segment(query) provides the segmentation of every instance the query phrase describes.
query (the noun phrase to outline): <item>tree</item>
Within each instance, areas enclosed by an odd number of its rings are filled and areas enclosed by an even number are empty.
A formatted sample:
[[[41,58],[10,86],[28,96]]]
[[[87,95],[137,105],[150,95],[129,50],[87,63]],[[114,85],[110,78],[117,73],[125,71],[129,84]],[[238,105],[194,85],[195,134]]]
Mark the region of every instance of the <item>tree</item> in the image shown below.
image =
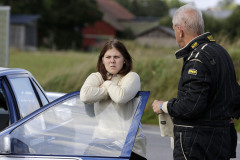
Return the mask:
[[[239,38],[240,36],[240,23],[239,19],[240,15],[240,6],[237,6],[234,10],[232,15],[226,19],[224,23],[223,22],[225,32],[229,35],[229,38],[233,40]]]
[[[218,7],[222,9],[233,9],[235,7],[234,0],[222,0],[218,2]]]
[[[172,17],[168,16],[164,16],[166,17],[161,18],[159,22],[161,24],[159,25],[166,26],[172,28]]]
[[[117,2],[126,8],[135,15],[139,17],[162,17],[168,14],[168,7],[165,2],[166,1],[158,0],[116,0]]]
[[[171,8],[178,8],[187,3],[180,2],[179,0],[165,0],[168,7]]]
[[[203,16],[205,28],[206,33],[207,32],[211,32],[213,34],[219,34],[223,29],[223,25],[224,21],[221,19],[217,19],[212,16],[208,15],[203,12]]]
[[[165,0],[166,3],[169,9],[176,9],[180,7],[186,3],[181,2],[178,0]],[[169,15],[162,17],[160,20],[160,25],[167,26],[171,28],[172,28],[172,19],[171,15]]]
[[[50,29],[52,29],[48,31],[48,36],[52,37],[53,39],[54,44],[55,42],[57,48],[61,49],[70,48],[80,48],[81,46],[81,31],[84,26],[84,25],[91,24],[100,19],[102,15],[98,10],[96,3],[92,0],[67,0],[59,2],[60,1],[53,0],[51,5],[49,5],[49,10],[47,10],[51,13],[45,13],[44,16],[45,22],[42,23],[45,24],[52,24]],[[48,26],[42,26],[42,28],[47,27],[44,29],[48,29]],[[50,18],[46,18],[50,15],[53,16]]]
[[[38,22],[39,41],[40,45],[42,45],[46,47],[50,47],[54,46],[58,49],[68,49],[70,48],[77,49],[81,48],[81,31],[83,27],[87,24],[91,24],[98,20],[102,19],[102,13],[99,11],[95,0],[64,0],[60,1],[54,0],[23,0],[19,1],[13,0],[0,0],[3,4],[11,6],[11,14],[39,14],[41,17]]]

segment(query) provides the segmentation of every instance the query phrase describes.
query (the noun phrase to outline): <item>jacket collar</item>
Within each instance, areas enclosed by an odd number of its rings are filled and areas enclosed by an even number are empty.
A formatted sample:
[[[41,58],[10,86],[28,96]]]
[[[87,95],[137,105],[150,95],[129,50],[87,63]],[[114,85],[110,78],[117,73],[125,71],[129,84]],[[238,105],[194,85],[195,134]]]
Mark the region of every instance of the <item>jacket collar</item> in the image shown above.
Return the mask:
[[[201,35],[198,36],[189,42],[187,45],[176,52],[175,55],[177,59],[182,58],[188,56],[188,54],[189,54],[198,46],[203,43],[215,42],[215,41],[212,36],[211,33],[207,32],[208,33],[205,33]]]

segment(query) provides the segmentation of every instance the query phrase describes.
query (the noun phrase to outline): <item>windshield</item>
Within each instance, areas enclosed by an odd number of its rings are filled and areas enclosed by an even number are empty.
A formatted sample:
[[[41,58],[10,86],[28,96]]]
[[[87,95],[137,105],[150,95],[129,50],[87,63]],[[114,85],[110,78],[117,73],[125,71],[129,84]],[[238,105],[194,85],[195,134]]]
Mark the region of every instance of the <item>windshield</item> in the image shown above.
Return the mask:
[[[135,98],[126,104],[116,104],[113,102],[107,103],[105,109],[97,115],[95,113],[96,106],[93,104],[85,104],[80,101],[79,94],[46,110],[28,121],[14,130],[10,135],[12,144],[11,153],[53,155],[72,155],[95,156],[118,157],[120,156],[135,113],[140,101],[141,97],[139,96]],[[119,107],[123,107],[127,110],[129,114],[124,116],[114,113],[113,108],[117,106]],[[109,117],[113,117],[114,114],[114,118],[109,119]],[[108,115],[113,112],[112,116]],[[129,108],[125,107],[132,106]]]

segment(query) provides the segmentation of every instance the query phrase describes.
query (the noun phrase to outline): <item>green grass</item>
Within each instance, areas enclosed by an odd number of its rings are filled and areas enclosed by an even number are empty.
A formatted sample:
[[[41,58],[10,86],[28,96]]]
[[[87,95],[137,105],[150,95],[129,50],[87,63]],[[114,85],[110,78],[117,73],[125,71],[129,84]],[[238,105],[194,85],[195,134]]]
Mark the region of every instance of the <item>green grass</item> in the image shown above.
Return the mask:
[[[50,52],[46,51],[42,52],[27,52],[11,51],[10,56],[10,61],[9,66],[15,68],[23,68],[29,70],[38,81],[42,85],[44,89],[48,91],[69,92],[79,90],[83,83],[87,75],[91,72],[95,70],[95,65],[97,58],[97,54],[90,54],[71,52]]]
[[[23,68],[29,70],[42,86],[45,91],[52,91],[69,93],[80,89],[87,76],[92,72],[96,72],[96,66],[98,55],[100,51],[99,47],[90,53],[70,51],[46,51],[26,52],[15,50],[10,50],[10,59],[9,66],[15,68]],[[157,116],[153,113],[151,105],[154,99],[168,100],[177,96],[177,87],[180,76],[182,64],[182,59],[176,60],[174,52],[179,48],[153,47],[140,45],[132,41],[124,41],[124,42],[133,58],[134,62],[134,68],[133,70],[139,74],[141,79],[141,90],[151,91],[149,99],[142,120],[143,123],[154,124],[158,124]],[[229,52],[233,60],[237,75],[238,82],[240,83],[240,45],[231,45],[227,44],[226,48]],[[239,132],[240,130],[240,120],[239,119],[236,124]]]

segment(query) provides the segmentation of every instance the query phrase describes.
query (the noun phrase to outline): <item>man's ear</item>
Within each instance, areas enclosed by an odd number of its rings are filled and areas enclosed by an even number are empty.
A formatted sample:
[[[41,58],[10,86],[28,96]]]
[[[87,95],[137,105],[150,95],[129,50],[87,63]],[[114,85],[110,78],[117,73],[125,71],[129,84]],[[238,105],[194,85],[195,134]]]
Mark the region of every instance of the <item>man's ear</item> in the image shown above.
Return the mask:
[[[180,29],[180,37],[181,39],[184,35],[184,33],[182,29]]]

